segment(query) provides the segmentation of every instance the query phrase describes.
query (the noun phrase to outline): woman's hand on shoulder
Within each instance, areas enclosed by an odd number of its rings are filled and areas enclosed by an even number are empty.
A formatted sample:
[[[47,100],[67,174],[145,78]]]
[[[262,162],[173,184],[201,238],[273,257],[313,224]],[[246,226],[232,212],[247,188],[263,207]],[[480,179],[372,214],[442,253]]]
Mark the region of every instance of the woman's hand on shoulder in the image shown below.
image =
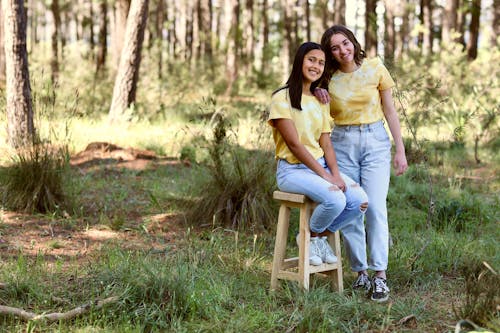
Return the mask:
[[[315,97],[323,104],[327,104],[330,103],[331,99],[329,94],[327,90],[322,88],[315,88],[314,93]]]

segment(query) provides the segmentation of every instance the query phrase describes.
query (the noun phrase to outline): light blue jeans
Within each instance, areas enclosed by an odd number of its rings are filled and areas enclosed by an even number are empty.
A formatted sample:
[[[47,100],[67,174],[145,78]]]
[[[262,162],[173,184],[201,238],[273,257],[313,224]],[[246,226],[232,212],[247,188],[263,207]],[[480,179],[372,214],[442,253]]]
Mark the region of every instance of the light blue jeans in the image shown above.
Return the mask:
[[[369,199],[369,204],[366,214],[366,227],[363,222],[363,217],[358,217],[359,222],[348,224],[342,231],[347,254],[348,254],[352,270],[356,272],[368,269],[382,271],[387,269],[388,261],[389,236],[386,203],[390,177],[391,143],[382,121],[371,124],[358,126],[335,126],[330,137],[335,150],[340,171],[347,175],[362,186]],[[367,262],[367,246],[370,257]]]
[[[284,160],[279,160],[277,168],[277,185],[280,190],[288,192],[303,194],[318,204],[311,215],[310,222],[310,231],[317,233],[321,233],[328,229],[329,231],[334,232],[345,227],[349,223],[362,223],[362,215],[364,214],[361,210],[360,205],[368,201],[367,196],[360,186],[347,176],[341,175],[346,185],[346,191],[336,190],[331,190],[332,184],[322,178],[303,164],[291,164]],[[329,173],[330,171],[323,157],[317,160]]]

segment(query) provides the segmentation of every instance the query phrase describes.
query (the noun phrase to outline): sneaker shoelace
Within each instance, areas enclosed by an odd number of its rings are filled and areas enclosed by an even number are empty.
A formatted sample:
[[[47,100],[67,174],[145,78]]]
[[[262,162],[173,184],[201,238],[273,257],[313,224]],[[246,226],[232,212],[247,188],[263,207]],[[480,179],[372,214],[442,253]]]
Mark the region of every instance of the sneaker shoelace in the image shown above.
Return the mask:
[[[316,256],[321,257],[321,251],[319,243],[319,240],[312,240],[310,243],[310,256]]]
[[[326,237],[325,238],[321,238],[320,243],[320,249],[323,254],[324,252],[326,256],[336,256],[328,243],[328,241]]]
[[[384,279],[380,278],[375,278],[374,281],[375,288],[375,292],[379,293],[388,292],[389,290]]]
[[[364,286],[370,284],[370,281],[368,276],[364,274],[360,274],[355,282],[354,286],[357,287]]]

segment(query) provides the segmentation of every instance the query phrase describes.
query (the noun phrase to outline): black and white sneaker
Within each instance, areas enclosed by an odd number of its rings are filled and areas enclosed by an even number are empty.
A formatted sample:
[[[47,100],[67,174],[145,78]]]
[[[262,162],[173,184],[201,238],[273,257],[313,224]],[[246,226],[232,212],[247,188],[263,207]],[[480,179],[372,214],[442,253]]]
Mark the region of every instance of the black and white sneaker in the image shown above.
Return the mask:
[[[378,302],[384,302],[388,300],[389,296],[390,289],[388,287],[386,281],[386,279],[379,277],[374,277],[372,280],[372,291],[371,300]]]
[[[363,292],[368,293],[371,289],[372,288],[370,279],[368,275],[364,274],[360,274],[354,282],[352,286],[353,289],[356,290],[365,291]]]

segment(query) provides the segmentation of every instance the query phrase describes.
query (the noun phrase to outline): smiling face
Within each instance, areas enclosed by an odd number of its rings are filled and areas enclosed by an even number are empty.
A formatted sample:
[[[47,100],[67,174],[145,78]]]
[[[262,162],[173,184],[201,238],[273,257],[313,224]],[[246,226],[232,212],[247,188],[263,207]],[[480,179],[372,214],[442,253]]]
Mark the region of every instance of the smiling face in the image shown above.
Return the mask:
[[[318,49],[313,49],[307,53],[304,57],[302,67],[303,80],[309,84],[316,81],[320,79],[323,73],[325,65],[325,55],[323,51]]]
[[[355,49],[354,45],[344,34],[340,33],[335,33],[337,34],[332,35],[330,39],[330,50],[333,57],[340,65],[340,67],[348,67],[354,63]]]

